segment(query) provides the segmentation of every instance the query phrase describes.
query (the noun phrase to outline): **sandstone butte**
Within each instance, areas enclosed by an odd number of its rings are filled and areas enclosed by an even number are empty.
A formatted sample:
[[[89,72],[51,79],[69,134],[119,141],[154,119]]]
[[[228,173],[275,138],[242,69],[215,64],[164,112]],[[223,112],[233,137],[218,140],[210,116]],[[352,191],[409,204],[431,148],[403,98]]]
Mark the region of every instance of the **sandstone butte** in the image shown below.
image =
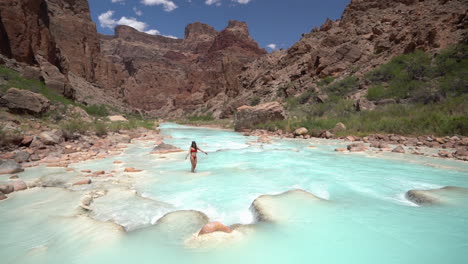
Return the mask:
[[[230,21],[225,29],[218,31],[208,25],[198,22],[187,25],[183,40],[145,34],[127,26],[116,26],[114,35],[110,36],[97,33],[95,24],[91,19],[88,0],[36,0],[0,1],[0,51],[2,64],[15,65],[28,77],[44,80],[47,85],[66,96],[87,104],[107,104],[159,117],[174,117],[210,113],[216,118],[232,117],[238,107],[249,104],[253,97],[258,97],[261,103],[275,101],[280,97],[297,95],[307,89],[314,89],[320,93],[316,83],[320,78],[351,74],[362,74],[398,55],[419,49],[434,51],[466,40],[466,1],[460,0],[352,0],[346,8],[341,18],[335,21],[327,20],[323,25],[303,34],[302,38],[289,49],[276,51],[269,54],[251,38],[246,22]],[[354,99],[359,99],[360,94],[356,94]]]

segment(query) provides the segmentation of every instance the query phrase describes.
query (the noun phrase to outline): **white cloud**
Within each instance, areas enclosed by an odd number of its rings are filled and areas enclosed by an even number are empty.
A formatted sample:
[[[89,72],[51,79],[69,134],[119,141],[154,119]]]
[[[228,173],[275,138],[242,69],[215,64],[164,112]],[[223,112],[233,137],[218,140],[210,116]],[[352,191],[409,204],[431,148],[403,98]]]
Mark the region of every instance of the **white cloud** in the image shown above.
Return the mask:
[[[179,39],[175,36],[171,35],[161,35],[168,38],[177,39]]]
[[[133,18],[128,18],[124,16],[117,21],[117,25],[126,25],[134,28],[138,30],[139,31],[144,32],[145,30],[148,26],[145,22],[138,21],[137,19]]]
[[[116,3],[123,2],[126,0],[111,0],[112,3]]]
[[[208,5],[213,5],[213,4],[217,6],[220,6],[221,4],[220,0],[205,0],[205,4]]]
[[[133,10],[137,16],[142,16],[143,14],[143,12],[136,7],[133,7]]]
[[[271,43],[273,44],[269,44],[266,46],[272,50],[276,50],[277,46],[278,45]]]
[[[168,0],[141,0],[141,2],[142,4],[151,6],[156,5],[162,5],[164,10],[168,12],[170,12],[174,10],[179,7],[172,1]]]
[[[161,35],[160,30],[154,29],[148,29],[149,25],[145,22],[139,21],[135,18],[130,17],[128,18],[124,16],[117,20],[113,18],[114,12],[115,11],[110,10],[106,12],[98,16],[98,17],[101,27],[106,28],[113,29],[115,26],[120,25],[124,25],[129,26],[141,32],[142,32],[153,35]],[[162,35],[163,36],[165,37],[177,39],[177,37],[170,35]]]
[[[231,0],[234,2],[241,4],[247,4],[253,0]]]
[[[113,29],[115,27],[116,21],[112,17],[114,13],[115,12],[110,10],[98,16],[98,19],[100,23],[101,27]]]
[[[144,31],[144,32],[148,34],[154,35],[158,35],[161,33],[159,31],[155,29],[150,29],[152,30]]]

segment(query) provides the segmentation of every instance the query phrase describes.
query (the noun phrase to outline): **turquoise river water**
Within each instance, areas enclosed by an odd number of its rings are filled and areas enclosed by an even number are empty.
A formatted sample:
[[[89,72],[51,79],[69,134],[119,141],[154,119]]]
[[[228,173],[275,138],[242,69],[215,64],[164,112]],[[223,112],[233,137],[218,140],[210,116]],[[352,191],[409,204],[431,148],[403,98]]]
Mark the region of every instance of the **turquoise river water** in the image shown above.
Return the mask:
[[[345,146],[344,142],[320,140],[273,140],[272,144],[256,144],[256,138],[229,131],[190,127],[173,124],[162,124],[161,133],[167,136],[166,142],[186,150],[194,139],[209,155],[199,154],[199,162],[196,174],[190,173],[190,162],[184,159],[186,153],[159,155],[150,154],[155,142],[134,142],[122,155],[70,165],[78,171],[85,169],[115,171],[115,177],[95,180],[90,186],[61,188],[36,188],[11,194],[9,199],[0,202],[0,263],[245,263],[426,263],[468,263],[468,204],[466,199],[443,205],[419,206],[405,199],[405,193],[412,189],[435,189],[447,186],[468,187],[468,163],[448,160],[391,153],[336,153],[333,149]],[[190,243],[190,237],[195,231],[189,218],[177,219],[168,225],[158,225],[158,220],[167,213],[180,210],[197,210],[203,212],[213,221],[220,221],[226,224],[253,224],[255,220],[249,207],[256,198],[264,194],[277,194],[294,189],[302,189],[327,201],[310,203],[299,199],[285,198],[275,210],[283,220],[277,224],[263,223],[248,226],[252,231],[233,240],[219,241],[214,244]],[[81,177],[78,172],[67,172],[63,169],[39,167],[29,169],[18,175],[21,179],[30,181],[43,176],[71,178]],[[107,190],[107,194],[94,200],[91,213],[84,213],[78,206],[84,194],[93,190]],[[139,173],[129,174],[122,171],[126,166],[145,170]],[[118,159],[124,164],[112,164]],[[8,178],[0,175],[0,181]],[[113,223],[124,227],[125,231]]]

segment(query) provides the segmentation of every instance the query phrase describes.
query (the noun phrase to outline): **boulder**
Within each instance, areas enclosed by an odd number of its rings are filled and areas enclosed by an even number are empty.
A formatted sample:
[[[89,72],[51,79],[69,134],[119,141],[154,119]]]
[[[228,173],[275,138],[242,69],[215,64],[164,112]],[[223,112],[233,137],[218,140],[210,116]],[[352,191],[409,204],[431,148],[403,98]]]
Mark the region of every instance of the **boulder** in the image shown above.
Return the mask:
[[[43,132],[39,134],[39,138],[43,144],[44,143],[46,145],[54,145],[58,144],[63,141],[62,140],[63,138],[62,137],[63,135],[61,131],[59,130],[51,130],[53,131],[49,131]]]
[[[377,141],[373,141],[370,143],[370,147],[375,148],[379,148],[380,144],[381,143]]]
[[[296,189],[298,190],[292,190],[276,195],[262,195],[255,199],[251,205],[250,208],[257,222],[270,222],[275,223],[289,221],[298,216],[299,213],[296,206],[289,206],[292,204],[302,204],[304,203],[308,205],[326,201],[304,190]]]
[[[34,138],[35,137],[29,136],[24,136],[20,144],[22,146],[26,146],[26,147],[30,146]]]
[[[28,188],[27,184],[24,181],[20,180],[15,180],[10,182],[13,187],[15,192],[18,191],[26,190]]]
[[[349,150],[346,148],[336,148],[335,151],[338,152],[345,152]]]
[[[161,143],[154,148],[152,152],[154,154],[165,154],[175,152],[181,152],[184,151],[174,146],[168,144],[162,143]]]
[[[60,94],[66,97],[70,98],[74,98],[75,94],[75,90],[70,84],[67,77],[62,73],[60,71],[57,67],[46,60],[40,56],[36,56],[36,58],[39,62],[41,69],[43,78],[47,87],[54,90]]]
[[[267,144],[271,143],[271,139],[267,136],[260,136],[257,140],[257,142],[265,144]]]
[[[109,120],[112,122],[127,122],[128,120],[124,117],[121,115],[115,115],[111,116],[108,116]]]
[[[301,127],[302,128],[298,128],[294,131],[294,135],[297,136],[303,136],[307,135],[308,131],[308,129],[307,128]]]
[[[320,135],[321,139],[322,138],[330,139],[334,137],[334,135],[329,131],[323,131]]]
[[[17,162],[20,163],[27,162],[30,158],[31,154],[29,152],[25,151],[20,151],[16,152],[13,159]]]
[[[457,157],[468,157],[468,150],[462,149],[457,149],[455,153],[453,155]]]
[[[23,90],[15,88],[10,88],[6,93],[1,99],[5,105],[10,111],[20,113],[26,113],[35,115],[39,115],[43,114],[49,110],[50,105],[50,101],[42,95],[37,93],[32,92],[27,90]]]
[[[39,81],[43,81],[40,68],[32,66],[26,66],[23,71],[22,73],[23,77],[27,79]]]
[[[350,152],[362,152],[367,150],[367,147],[362,143],[355,143],[348,145],[347,148]]]
[[[468,188],[464,188],[451,186],[447,186],[439,189],[423,190],[411,190],[406,193],[405,196],[408,200],[420,205],[448,204],[460,204],[465,205],[468,201]]]
[[[125,168],[124,172],[131,172],[129,173],[137,172],[141,172],[144,170],[140,170],[133,168]]]
[[[67,179],[62,175],[45,175],[47,176],[43,176],[35,181],[29,186],[30,188],[39,187],[65,187],[66,184],[68,179]]]
[[[0,192],[0,201],[3,200],[7,199],[8,197],[4,194]]]
[[[405,153],[405,152],[404,148],[400,145],[398,146],[392,150],[392,152],[397,153]]]
[[[245,129],[250,129],[255,128],[256,125],[267,122],[272,121],[278,121],[286,119],[284,108],[279,102],[270,102],[256,106],[242,106],[237,109],[235,116],[234,126],[236,131],[241,131]]]
[[[339,132],[344,131],[346,130],[346,126],[342,123],[341,122],[337,123],[333,129],[334,134],[335,133]]]
[[[150,228],[153,229],[154,227],[158,231],[158,235],[166,235],[168,240],[174,240],[178,242],[183,241],[195,235],[209,222],[209,218],[202,212],[191,210],[184,210],[182,211],[176,211],[168,213],[162,217],[158,219],[154,226]]]
[[[208,223],[202,228],[198,234],[199,235],[209,234],[215,232],[220,232],[231,233],[232,231],[233,230],[229,227],[219,222],[211,222],[209,223]]]
[[[364,98],[360,98],[362,99],[358,99],[355,103],[355,107],[357,111],[375,110],[375,104],[372,102]]]
[[[16,161],[12,160],[0,160],[0,175],[5,174],[12,174],[24,171],[24,170]]]
[[[9,182],[7,183],[0,183],[0,193],[7,194],[14,192],[14,186]]]
[[[73,183],[73,186],[80,185],[87,185],[92,183],[91,179],[84,179],[86,180],[81,180],[77,182]]]
[[[452,158],[453,156],[454,155],[450,152],[445,150],[442,150],[438,152],[438,156],[444,158]]]

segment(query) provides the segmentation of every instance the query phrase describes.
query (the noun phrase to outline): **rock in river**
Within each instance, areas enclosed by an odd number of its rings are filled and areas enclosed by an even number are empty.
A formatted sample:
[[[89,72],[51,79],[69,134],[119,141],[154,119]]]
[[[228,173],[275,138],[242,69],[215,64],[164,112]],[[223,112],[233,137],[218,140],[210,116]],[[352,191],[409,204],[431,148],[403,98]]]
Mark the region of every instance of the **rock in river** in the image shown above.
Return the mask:
[[[5,174],[12,174],[24,171],[24,169],[18,163],[13,160],[0,160],[0,175]]]
[[[445,204],[468,204],[468,188],[455,187],[451,186],[447,186],[439,189],[425,190],[411,190],[406,193],[406,198],[411,201],[417,204],[422,205]]]

